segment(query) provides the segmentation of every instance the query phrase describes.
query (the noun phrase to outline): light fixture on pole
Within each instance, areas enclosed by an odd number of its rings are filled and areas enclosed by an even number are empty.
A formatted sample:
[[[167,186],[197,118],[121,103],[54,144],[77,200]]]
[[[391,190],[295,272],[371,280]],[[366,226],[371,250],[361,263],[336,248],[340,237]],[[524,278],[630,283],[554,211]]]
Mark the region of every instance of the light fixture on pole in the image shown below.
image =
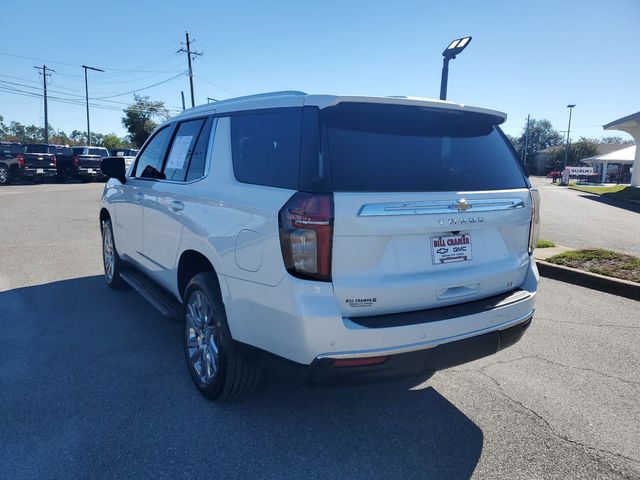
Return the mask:
[[[89,112],[88,81],[87,74],[87,70],[92,70],[102,72],[104,72],[104,70],[93,67],[82,65],[83,70],[84,68],[85,84],[86,104],[87,126],[87,140],[88,146],[91,146],[90,127]]]
[[[449,61],[456,58],[456,56],[464,50],[473,38],[469,36],[454,40],[449,45],[443,52],[443,63],[440,94],[440,100],[446,100],[448,77],[448,69]]]
[[[577,105],[573,104],[570,104],[566,106],[569,108],[569,117],[567,134],[566,145],[564,163],[564,169],[565,171],[567,166],[568,160],[569,148],[570,136],[570,132],[572,113],[572,109]]]

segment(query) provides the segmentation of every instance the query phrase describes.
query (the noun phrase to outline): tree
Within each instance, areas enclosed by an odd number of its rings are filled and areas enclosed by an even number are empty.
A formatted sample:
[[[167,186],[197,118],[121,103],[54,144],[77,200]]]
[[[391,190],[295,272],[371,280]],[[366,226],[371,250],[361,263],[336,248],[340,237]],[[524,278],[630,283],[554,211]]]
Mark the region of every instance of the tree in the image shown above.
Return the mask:
[[[527,157],[525,161],[526,165],[531,165],[535,154],[540,151],[554,146],[561,145],[563,141],[563,137],[553,127],[550,121],[545,119],[531,119],[529,126],[529,138],[527,152]],[[521,135],[513,141],[515,147],[521,159],[524,150],[526,133],[526,122]]]
[[[127,142],[123,139],[119,137],[114,133],[104,135],[102,146],[110,150],[112,150],[126,146]]]
[[[630,145],[635,143],[633,139],[624,139],[620,137],[616,136],[607,136],[599,139],[599,143],[604,144],[628,144]]]
[[[134,94],[135,103],[122,110],[125,114],[122,120],[124,127],[128,130],[130,139],[135,146],[140,147],[146,140],[157,126],[155,119],[162,120],[168,118],[169,114],[164,102],[160,101],[151,101],[148,96],[140,96]]]
[[[578,141],[570,144],[567,161],[567,165],[571,166],[578,165],[582,165],[580,161],[585,158],[586,158],[598,155],[597,143],[592,139],[580,137]],[[547,168],[561,170],[564,165],[564,163],[566,152],[566,145],[552,147],[547,153]]]

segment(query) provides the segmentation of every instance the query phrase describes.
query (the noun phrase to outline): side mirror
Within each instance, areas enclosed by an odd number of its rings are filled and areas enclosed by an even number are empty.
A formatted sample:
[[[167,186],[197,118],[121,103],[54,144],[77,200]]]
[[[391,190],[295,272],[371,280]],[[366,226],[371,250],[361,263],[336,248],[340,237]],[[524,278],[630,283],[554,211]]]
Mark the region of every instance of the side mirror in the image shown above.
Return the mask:
[[[125,159],[122,157],[105,157],[101,162],[100,168],[102,172],[106,177],[118,179],[122,183],[126,183],[126,174]]]

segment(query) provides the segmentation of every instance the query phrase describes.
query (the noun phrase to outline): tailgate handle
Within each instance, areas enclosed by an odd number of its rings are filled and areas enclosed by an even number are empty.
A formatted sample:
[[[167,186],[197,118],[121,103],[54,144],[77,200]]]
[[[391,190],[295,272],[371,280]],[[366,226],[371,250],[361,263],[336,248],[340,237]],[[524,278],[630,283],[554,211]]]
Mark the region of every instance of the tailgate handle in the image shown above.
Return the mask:
[[[473,284],[459,285],[460,286],[442,287],[437,289],[437,298],[441,300],[445,300],[473,295],[477,293],[480,285],[478,282]]]

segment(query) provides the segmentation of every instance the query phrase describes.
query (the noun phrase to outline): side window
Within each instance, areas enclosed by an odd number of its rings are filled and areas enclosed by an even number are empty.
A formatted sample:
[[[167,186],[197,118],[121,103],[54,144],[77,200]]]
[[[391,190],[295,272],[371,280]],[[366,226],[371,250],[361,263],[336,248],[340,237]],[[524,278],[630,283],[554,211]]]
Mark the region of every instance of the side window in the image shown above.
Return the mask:
[[[196,180],[203,177],[205,172],[205,165],[207,150],[211,133],[212,126],[214,119],[210,116],[201,131],[190,161],[188,172],[186,180],[189,181]]]
[[[194,119],[196,120],[185,121],[179,124],[170,149],[166,164],[163,171],[166,180],[184,181],[189,167],[189,161],[193,153],[201,130],[205,122],[205,119]]]
[[[302,117],[302,109],[295,108],[261,113],[234,115],[230,119],[233,169],[236,178],[239,182],[293,189],[298,189]]]
[[[146,146],[143,152],[139,155],[134,174],[135,177],[142,178],[163,179],[162,165],[170,136],[171,128],[167,126],[157,132],[151,140]]]

